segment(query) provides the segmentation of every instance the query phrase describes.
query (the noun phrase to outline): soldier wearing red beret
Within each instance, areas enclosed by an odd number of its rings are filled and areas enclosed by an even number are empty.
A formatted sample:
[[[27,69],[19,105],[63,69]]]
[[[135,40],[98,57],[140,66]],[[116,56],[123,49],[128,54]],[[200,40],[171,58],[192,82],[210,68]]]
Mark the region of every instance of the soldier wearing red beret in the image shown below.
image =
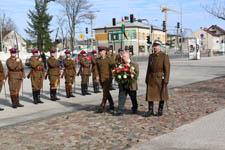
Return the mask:
[[[82,94],[83,96],[87,95],[91,95],[88,91],[89,78],[91,75],[91,63],[88,57],[87,56],[86,52],[84,50],[80,52],[81,56],[82,54],[80,62],[80,66],[81,82],[81,88]]]
[[[50,85],[50,96],[52,101],[55,101],[60,99],[56,97],[57,88],[60,81],[60,69],[59,60],[55,58],[55,50],[53,49],[51,50],[50,51],[50,56],[47,61],[48,67],[48,72],[46,77],[45,78],[49,77]]]
[[[29,62],[31,67],[31,70],[27,77],[30,78],[31,78],[32,88],[32,92],[33,96],[34,104],[43,103],[40,99],[40,91],[43,87],[43,83],[45,72],[44,65],[41,57],[39,57],[38,52],[37,48],[36,50],[35,48],[33,51],[32,49],[33,56],[31,57]]]
[[[24,107],[24,105],[21,105],[19,101],[19,93],[24,77],[25,79],[24,67],[22,62],[21,59],[16,57],[17,50],[15,49],[10,49],[11,56],[8,60],[7,58],[6,64],[8,69],[8,79],[10,94],[12,103],[12,107],[15,108],[20,107]]]

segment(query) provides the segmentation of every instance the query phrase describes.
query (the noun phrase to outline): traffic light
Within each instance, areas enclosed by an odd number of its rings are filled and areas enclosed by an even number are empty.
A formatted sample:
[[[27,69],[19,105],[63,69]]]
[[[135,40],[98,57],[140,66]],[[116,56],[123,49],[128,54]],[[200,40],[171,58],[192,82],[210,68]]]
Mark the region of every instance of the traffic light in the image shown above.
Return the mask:
[[[167,22],[163,21],[163,32],[166,32],[166,23]]]
[[[116,18],[113,18],[112,21],[113,26],[117,25],[116,24]]]
[[[130,22],[133,23],[134,21],[134,15],[132,14],[130,14]]]
[[[180,24],[181,23],[177,22],[177,28],[180,28]]]
[[[151,44],[150,37],[151,36],[147,36],[147,43],[150,44]]]
[[[88,28],[86,26],[86,34],[88,34]]]

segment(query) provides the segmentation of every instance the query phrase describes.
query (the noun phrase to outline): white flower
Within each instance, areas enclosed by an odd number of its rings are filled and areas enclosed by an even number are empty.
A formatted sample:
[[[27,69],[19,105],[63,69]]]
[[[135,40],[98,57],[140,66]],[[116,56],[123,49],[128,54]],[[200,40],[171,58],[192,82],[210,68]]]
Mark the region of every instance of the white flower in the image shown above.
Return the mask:
[[[127,77],[127,75],[124,75],[123,78],[126,79]]]
[[[121,75],[118,75],[118,79],[121,79]]]
[[[123,66],[121,65],[119,65],[119,68],[123,68]]]
[[[136,69],[132,66],[131,69],[132,70]]]
[[[131,78],[135,77],[133,76],[135,75],[131,74]]]

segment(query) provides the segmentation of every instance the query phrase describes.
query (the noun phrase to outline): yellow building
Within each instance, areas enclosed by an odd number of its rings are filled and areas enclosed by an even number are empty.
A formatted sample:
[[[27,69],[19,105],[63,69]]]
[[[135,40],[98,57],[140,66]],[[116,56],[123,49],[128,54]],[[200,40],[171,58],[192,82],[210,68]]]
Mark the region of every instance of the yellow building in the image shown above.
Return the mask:
[[[127,35],[128,39],[128,40],[125,38],[123,34],[121,34],[121,22],[117,23],[114,27],[114,25],[97,28],[95,28],[95,40],[98,44],[99,46],[103,46],[110,47],[117,52],[119,50],[118,49],[122,48],[124,50],[129,50],[135,54],[133,55],[148,55],[151,50],[150,49],[151,44],[147,44],[147,37],[151,34],[152,40],[153,41],[157,39],[162,41],[164,44],[165,38],[165,33],[160,28],[153,26],[152,34],[151,32],[150,34],[150,26],[143,23],[139,21],[134,21],[132,24],[129,20],[125,20],[125,31]]]

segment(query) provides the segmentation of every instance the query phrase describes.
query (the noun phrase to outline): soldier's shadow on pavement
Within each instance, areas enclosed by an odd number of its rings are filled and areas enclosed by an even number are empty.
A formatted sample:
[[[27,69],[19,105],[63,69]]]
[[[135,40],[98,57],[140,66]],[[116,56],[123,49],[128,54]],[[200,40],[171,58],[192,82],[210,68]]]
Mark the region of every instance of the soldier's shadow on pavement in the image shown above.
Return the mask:
[[[0,104],[8,107],[11,107],[10,98],[8,95],[6,100],[6,98],[0,98]]]

